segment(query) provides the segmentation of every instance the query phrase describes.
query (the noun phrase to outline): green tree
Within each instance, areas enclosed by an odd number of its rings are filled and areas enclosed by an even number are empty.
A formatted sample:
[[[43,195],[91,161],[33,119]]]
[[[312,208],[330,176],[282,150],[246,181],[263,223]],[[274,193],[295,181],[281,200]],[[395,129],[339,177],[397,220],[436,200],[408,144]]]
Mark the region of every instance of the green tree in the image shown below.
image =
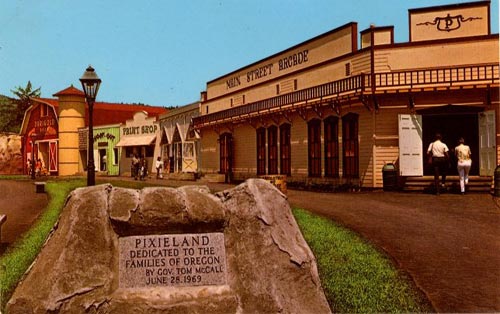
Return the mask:
[[[11,91],[18,99],[15,100],[15,106],[14,111],[11,116],[11,121],[8,126],[9,129],[15,130],[15,132],[19,132],[20,128],[22,124],[25,112],[30,107],[31,103],[31,98],[36,98],[40,97],[41,93],[41,88],[33,89],[32,85],[29,80],[25,88],[19,86],[12,90]]]
[[[16,100],[2,95],[0,95],[0,132],[4,132],[19,133],[19,124],[15,123],[17,108]]]

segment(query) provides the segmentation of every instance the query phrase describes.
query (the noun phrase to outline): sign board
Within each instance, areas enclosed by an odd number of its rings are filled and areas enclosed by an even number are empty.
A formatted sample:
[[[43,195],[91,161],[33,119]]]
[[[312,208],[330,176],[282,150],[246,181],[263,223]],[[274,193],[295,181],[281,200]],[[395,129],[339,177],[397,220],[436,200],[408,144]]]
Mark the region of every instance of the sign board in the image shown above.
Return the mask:
[[[156,235],[123,237],[119,239],[119,288],[159,287],[180,286],[225,285],[226,281],[227,268],[223,233],[201,233],[197,234]]]

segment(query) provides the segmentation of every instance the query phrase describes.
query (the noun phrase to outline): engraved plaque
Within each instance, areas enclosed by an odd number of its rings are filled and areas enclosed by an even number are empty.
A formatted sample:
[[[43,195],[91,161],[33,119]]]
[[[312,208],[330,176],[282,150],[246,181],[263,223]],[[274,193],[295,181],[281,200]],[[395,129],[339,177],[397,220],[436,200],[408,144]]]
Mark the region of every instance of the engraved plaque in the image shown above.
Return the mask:
[[[226,285],[226,259],[223,233],[201,233],[198,234],[155,235],[123,237],[119,239],[119,287],[124,288],[143,287],[176,286]]]

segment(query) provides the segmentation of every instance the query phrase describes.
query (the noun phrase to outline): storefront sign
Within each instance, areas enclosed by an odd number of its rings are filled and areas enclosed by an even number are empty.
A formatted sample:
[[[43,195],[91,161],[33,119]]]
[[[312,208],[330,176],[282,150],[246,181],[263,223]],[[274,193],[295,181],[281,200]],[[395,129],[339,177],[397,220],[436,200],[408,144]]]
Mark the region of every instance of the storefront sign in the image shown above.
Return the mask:
[[[308,48],[304,50],[291,54],[277,60],[276,67],[274,63],[270,63],[263,65],[251,70],[246,73],[246,82],[249,83],[259,79],[267,77],[272,75],[274,70],[283,71],[289,69],[308,62],[309,60],[308,56],[309,52]],[[240,76],[234,76],[229,78],[226,82],[226,88],[229,89],[240,86],[241,84],[241,80]]]
[[[115,135],[105,132],[101,132],[94,135],[94,142],[101,139],[105,139],[113,141],[116,138]]]
[[[56,125],[56,121],[54,118],[50,117],[43,118],[43,117],[39,120],[35,120],[34,122],[35,132],[38,134],[43,134],[47,133],[48,129],[50,128],[54,129]]]
[[[135,135],[152,134],[156,133],[158,129],[158,125],[156,124],[152,124],[154,125],[133,126],[129,127],[123,127],[122,135]]]

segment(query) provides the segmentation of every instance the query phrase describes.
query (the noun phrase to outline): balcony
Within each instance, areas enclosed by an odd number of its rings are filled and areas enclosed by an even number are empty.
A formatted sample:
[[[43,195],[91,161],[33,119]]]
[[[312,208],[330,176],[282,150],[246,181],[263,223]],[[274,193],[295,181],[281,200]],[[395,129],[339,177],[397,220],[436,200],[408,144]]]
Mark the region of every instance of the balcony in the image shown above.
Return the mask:
[[[240,120],[254,116],[291,109],[297,106],[307,105],[308,102],[327,99],[332,100],[339,100],[343,98],[354,97],[378,92],[395,91],[424,88],[447,88],[484,85],[491,86],[499,83],[499,64],[485,64],[469,66],[438,68],[419,70],[398,71],[370,74],[362,74],[282,95],[263,100],[197,117],[193,119],[194,127],[199,128],[228,121]],[[372,89],[372,81],[375,85]]]

